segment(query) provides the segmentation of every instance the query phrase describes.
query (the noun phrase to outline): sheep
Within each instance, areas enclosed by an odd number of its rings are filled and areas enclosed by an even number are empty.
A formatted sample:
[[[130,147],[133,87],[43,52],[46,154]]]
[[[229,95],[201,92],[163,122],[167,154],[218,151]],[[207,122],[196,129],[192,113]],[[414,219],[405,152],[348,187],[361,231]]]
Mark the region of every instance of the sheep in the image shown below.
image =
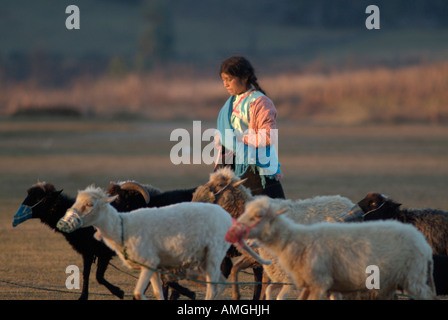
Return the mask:
[[[107,190],[107,193],[112,196],[116,195],[117,196],[112,205],[120,212],[127,212],[145,207],[160,207],[182,202],[190,202],[196,187],[188,189],[179,189],[167,191],[163,191],[151,185],[145,185],[135,181],[121,181],[115,182],[111,181]],[[169,300],[174,300],[178,298],[180,293],[181,294],[188,297],[193,300],[196,298],[196,293],[178,284],[177,279],[163,275],[162,277],[164,285],[164,296],[168,296],[168,286],[174,289]]]
[[[248,202],[261,196],[253,196],[249,190],[241,184],[242,180],[237,177],[231,169],[223,168],[210,175],[209,181],[206,185],[198,187],[193,197],[193,201],[201,201],[219,204],[231,214],[233,218],[237,218],[244,212],[245,206]],[[283,199],[267,199],[271,204],[279,207],[288,209],[287,215],[296,222],[305,224],[309,224],[324,221],[335,222],[340,214],[348,211],[354,205],[350,199],[337,195],[332,196],[318,196],[313,198],[295,201]],[[272,281],[276,283],[290,283],[291,279],[279,264],[276,258],[267,250],[261,247],[257,249],[259,253],[265,260],[272,260],[272,264],[268,266],[264,266],[264,270]],[[278,285],[272,284],[267,286],[266,291],[266,299],[271,299],[272,295],[272,290],[276,287],[283,287],[276,299],[282,299],[286,297],[293,287],[286,285]],[[237,273],[240,271],[239,266],[243,267],[250,263],[245,259],[253,260],[245,256],[233,267],[231,275],[233,282],[237,281]],[[233,299],[239,299],[238,286],[233,286]]]
[[[419,209],[400,209],[401,204],[382,194],[371,192],[348,212],[338,218],[339,220],[347,222],[354,221],[365,221],[391,219],[397,220],[404,223],[412,224],[423,233],[433,250],[433,254],[440,255],[448,255],[448,211],[427,208]]]
[[[160,207],[183,202],[191,202],[194,193],[197,187],[186,189],[181,189],[166,191],[162,191],[159,189],[152,186],[143,185],[136,181],[125,181],[123,182],[111,182],[107,191],[109,195],[117,195],[114,207],[121,212],[126,212],[145,207]]]
[[[66,210],[74,204],[75,200],[62,193],[62,190],[57,190],[51,183],[39,182],[28,189],[27,196],[14,216],[12,225],[15,227],[27,220],[33,218],[37,218],[52,229],[59,232],[56,226],[59,219],[64,216]],[[96,278],[98,282],[103,285],[114,295],[121,299],[124,297],[124,293],[120,288],[113,285],[106,280],[104,276],[110,261],[115,254],[112,250],[103,243],[97,240],[93,236],[95,232],[93,227],[78,230],[70,234],[62,233],[74,250],[81,254],[83,262],[83,282],[82,291],[79,299],[84,300],[88,299],[89,276],[92,264],[97,257],[97,265]]]
[[[197,187],[197,188],[193,195],[192,201],[197,202],[206,202],[219,204],[226,209],[233,218],[237,218],[243,213],[246,202],[253,198],[251,191],[242,184],[246,181],[236,176],[233,170],[228,167],[224,167],[211,174],[209,180],[205,185]]]
[[[160,207],[182,202],[187,202],[191,201],[193,193],[197,188],[169,190],[165,192],[151,185],[142,184],[136,181],[123,181],[115,182],[111,181],[107,190],[107,193],[112,196],[117,195],[116,199],[114,200],[113,205],[119,212],[127,212],[146,207]],[[194,300],[196,296],[196,293],[178,284],[177,279],[162,275],[164,296],[168,297],[168,287],[174,289],[170,297],[170,300],[176,300],[181,294]]]
[[[116,196],[110,197],[100,188],[90,186],[79,192],[75,203],[57,223],[58,229],[65,232],[72,232],[82,227],[95,226],[100,232],[104,242],[114,250],[127,267],[141,271],[134,293],[135,299],[146,299],[144,292],[150,280],[156,299],[163,299],[164,295],[161,289],[159,272],[153,272],[154,268],[185,268],[198,266],[205,271],[207,283],[206,299],[213,299],[218,295],[217,282],[225,280],[220,271],[220,265],[230,245],[224,238],[226,231],[231,225],[231,219],[227,212],[219,206],[211,204],[186,202],[158,208],[144,208],[120,214],[110,203],[115,200]]]
[[[261,244],[277,255],[281,264],[290,274],[298,288],[304,288],[298,299],[323,299],[331,292],[347,293],[368,291],[366,272],[368,266],[375,265],[380,272],[380,284],[376,289],[379,299],[391,299],[396,289],[401,288],[417,299],[435,299],[435,291],[432,274],[433,270],[432,250],[426,241],[422,233],[413,226],[400,223],[396,221],[382,221],[352,224],[323,222],[310,225],[297,224],[283,214],[287,210],[275,211],[266,197],[260,197],[247,204],[245,211],[232,226],[226,235],[226,240],[235,243],[243,243],[245,238],[260,240]]]
[[[285,215],[296,223],[307,225],[325,221],[328,222],[335,222],[337,218],[342,212],[346,212],[350,208],[354,206],[350,199],[336,194],[331,196],[316,196],[312,198],[294,200],[274,199],[266,198],[270,206],[285,211]],[[272,264],[263,268],[274,283],[290,283],[291,279],[289,274],[284,269],[278,261],[277,257],[264,247],[259,247],[259,254],[263,259],[272,260]],[[291,285],[279,285],[271,284],[266,289],[266,299],[272,299],[272,290],[276,287],[282,288],[277,297],[278,301],[286,298],[293,288]],[[253,199],[258,199],[258,196]]]
[[[339,220],[347,222],[360,221],[367,221],[391,219],[414,225],[418,230],[422,232],[431,247],[433,251],[434,272],[433,276],[436,289],[437,295],[443,295],[448,294],[448,278],[447,274],[448,258],[448,211],[428,208],[424,208],[400,209],[401,204],[396,202],[385,195],[372,192],[366,195],[366,197],[361,200],[348,212],[340,216]]]
[[[15,227],[27,220],[33,218],[38,218],[45,224],[57,232],[60,232],[56,227],[58,220],[64,216],[66,212],[74,203],[75,199],[68,196],[60,190],[57,191],[53,184],[44,182],[39,182],[27,190],[27,196],[14,216],[12,225]],[[70,234],[62,233],[66,239],[76,252],[81,254],[83,262],[83,283],[82,290],[79,300],[87,300],[89,293],[89,280],[91,267],[96,257],[97,259],[97,267],[96,278],[99,283],[107,287],[110,292],[121,299],[124,297],[124,292],[119,288],[109,283],[104,277],[104,275],[111,259],[117,254],[97,238],[94,237],[95,231],[93,227],[88,227],[76,231]],[[166,293],[168,285],[175,290],[172,297],[173,299],[177,291],[193,300],[195,297],[195,293],[181,286],[174,281],[170,281],[163,285]],[[161,192],[155,188],[148,188],[145,197]],[[120,204],[113,202],[113,206]]]
[[[192,202],[198,202],[213,203],[221,205],[233,218],[237,218],[244,210],[244,205],[248,199],[252,199],[252,195],[248,188],[244,187],[242,183],[246,182],[237,177],[229,167],[224,167],[211,174],[209,181],[204,185],[198,187],[193,195]],[[253,269],[255,282],[253,299],[258,300],[263,292],[261,282],[262,282],[263,270],[259,264],[250,257],[241,256],[233,266],[231,258],[241,254],[232,246],[228,253],[223,263],[224,275],[228,277],[229,273],[232,280],[232,297],[236,300],[240,300],[240,295],[237,283],[238,281],[237,275],[239,271],[250,267]],[[243,190],[243,192],[235,192],[235,190]]]

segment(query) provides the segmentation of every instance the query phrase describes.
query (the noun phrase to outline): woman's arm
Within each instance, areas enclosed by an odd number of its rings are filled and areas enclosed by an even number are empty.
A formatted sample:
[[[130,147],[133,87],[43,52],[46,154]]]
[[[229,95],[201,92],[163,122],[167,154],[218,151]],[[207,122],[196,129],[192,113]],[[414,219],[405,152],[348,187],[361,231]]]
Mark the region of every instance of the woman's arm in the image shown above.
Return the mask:
[[[243,143],[253,147],[263,147],[271,145],[271,129],[277,129],[276,122],[277,115],[277,111],[273,103],[269,98],[265,96],[261,96],[252,103],[250,108],[249,131],[248,135],[243,136]]]

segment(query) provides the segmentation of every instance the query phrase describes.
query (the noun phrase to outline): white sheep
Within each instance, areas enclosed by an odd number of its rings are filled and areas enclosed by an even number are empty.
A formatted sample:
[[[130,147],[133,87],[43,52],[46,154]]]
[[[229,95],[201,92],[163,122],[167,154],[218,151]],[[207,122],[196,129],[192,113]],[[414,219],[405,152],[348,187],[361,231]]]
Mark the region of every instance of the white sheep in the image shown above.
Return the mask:
[[[297,287],[304,289],[299,299],[322,299],[332,292],[348,293],[355,292],[367,292],[366,279],[366,268],[370,265],[376,265],[380,273],[380,286],[377,290],[377,299],[391,299],[396,289],[401,288],[417,299],[435,299],[435,292],[432,274],[433,270],[432,250],[421,233],[413,226],[391,221],[346,224],[342,223],[318,223],[310,225],[297,224],[271,207],[267,198],[259,198],[247,204],[245,212],[229,230],[225,238],[238,243],[244,242],[243,237],[258,239],[262,245],[277,255],[282,266],[289,272]]]
[[[261,196],[253,196],[248,188],[244,187],[241,181],[230,168],[223,168],[211,174],[208,183],[197,188],[192,201],[212,202],[220,205],[233,216],[232,217],[237,218],[244,212],[245,206],[248,202]],[[309,224],[325,221],[329,221],[333,222],[337,221],[339,215],[343,214],[350,210],[354,205],[348,198],[337,195],[332,195],[328,196],[317,196],[312,198],[295,200],[275,199],[267,198],[271,205],[277,208],[286,210],[286,215],[298,223]],[[273,297],[272,290],[277,287],[283,287],[276,297],[279,300],[285,299],[293,288],[291,285],[280,285],[277,283],[291,283],[292,281],[289,275],[281,266],[274,255],[261,246],[257,250],[262,258],[273,261],[271,265],[266,265],[263,267],[265,272],[271,281],[278,284],[271,284],[267,286],[265,295],[268,300]],[[252,258],[244,256],[240,262],[232,270],[232,280],[236,282],[236,274],[241,268],[240,266],[250,265]],[[234,286],[233,295],[234,299],[239,299],[238,288]]]
[[[61,231],[70,232],[79,228],[93,225],[100,231],[103,241],[116,252],[128,268],[142,270],[133,294],[136,299],[145,299],[144,292],[150,281],[157,299],[163,299],[163,294],[160,282],[160,275],[151,269],[160,269],[189,268],[197,266],[205,272],[207,284],[206,299],[214,299],[219,294],[216,282],[225,281],[220,270],[220,266],[230,244],[225,241],[225,235],[231,224],[231,219],[228,213],[219,206],[211,204],[187,202],[159,208],[148,208],[140,209],[127,213],[120,213],[109,204],[116,197],[109,197],[102,189],[91,186],[79,192],[76,201],[63,218],[59,220],[57,226]]]
[[[312,198],[295,200],[275,199],[264,197],[272,209],[276,211],[282,210],[287,217],[297,223],[308,225],[320,222],[335,222],[338,216],[353,207],[353,203],[348,198],[337,195],[331,195],[329,196],[317,196]],[[291,283],[292,281],[289,273],[284,270],[275,254],[265,248],[261,247],[257,250],[263,259],[272,261],[272,265],[264,265],[264,270],[273,283],[267,286],[266,291],[266,299],[269,300],[273,298],[273,290],[280,287],[281,289],[276,298],[278,300],[286,299],[294,287],[290,285],[283,285],[275,283]],[[258,200],[261,196],[253,198]]]

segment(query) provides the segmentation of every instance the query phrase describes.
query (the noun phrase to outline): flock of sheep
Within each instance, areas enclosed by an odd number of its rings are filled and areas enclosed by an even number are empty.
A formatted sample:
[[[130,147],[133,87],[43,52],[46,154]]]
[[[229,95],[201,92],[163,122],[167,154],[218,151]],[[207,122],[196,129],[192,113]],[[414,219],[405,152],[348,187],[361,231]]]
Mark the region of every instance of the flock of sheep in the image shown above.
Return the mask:
[[[157,299],[166,299],[171,288],[171,298],[176,299],[180,294],[192,299],[196,298],[195,292],[180,285],[177,278],[157,271],[164,270],[173,274],[184,275],[193,268],[199,268],[206,280],[206,299],[218,299],[227,279],[231,275],[234,299],[240,299],[236,276],[240,270],[250,267],[264,272],[253,272],[257,282],[253,298],[284,299],[291,295],[293,287],[297,289],[299,299],[393,299],[395,291],[400,290],[415,299],[434,299],[439,295],[448,294],[448,242],[448,211],[429,209],[401,209],[400,205],[382,194],[370,193],[356,205],[349,199],[339,196],[319,196],[309,199],[298,200],[272,199],[265,196],[253,196],[231,169],[225,168],[212,173],[208,182],[196,188],[163,192],[153,187],[134,182],[112,182],[107,190],[90,186],[79,192],[76,198],[69,197],[48,183],[39,183],[28,189],[28,195],[13,218],[13,227],[31,218],[37,218],[62,234],[83,259],[83,287],[80,299],[87,299],[90,269],[95,257],[98,259],[96,277],[115,296],[123,299],[124,291],[105,280],[104,274],[112,257],[117,254],[127,267],[141,271],[134,292],[134,299],[145,299],[145,291],[150,283]],[[372,289],[366,283],[368,266],[375,266],[379,272],[379,285]],[[277,296],[273,297],[273,288],[282,287]]]

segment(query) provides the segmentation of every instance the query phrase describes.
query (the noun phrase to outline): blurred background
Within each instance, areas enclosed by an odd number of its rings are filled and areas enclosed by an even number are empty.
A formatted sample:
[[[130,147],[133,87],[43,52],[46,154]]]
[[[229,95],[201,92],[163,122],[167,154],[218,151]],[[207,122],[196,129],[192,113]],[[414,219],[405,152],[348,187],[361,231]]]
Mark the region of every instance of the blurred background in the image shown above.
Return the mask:
[[[243,55],[252,60],[262,86],[276,104],[281,119],[322,123],[409,122],[443,123],[448,120],[448,2],[444,0],[336,0],[226,0],[182,0],[57,0],[2,0],[0,4],[0,116],[13,116],[43,114],[74,116],[143,117],[154,119],[214,119],[226,96],[217,73],[221,61],[231,55]],[[65,27],[66,7],[75,3],[80,9],[80,30],[69,30]],[[365,26],[366,6],[376,4],[380,10],[380,30],[368,30]]]

